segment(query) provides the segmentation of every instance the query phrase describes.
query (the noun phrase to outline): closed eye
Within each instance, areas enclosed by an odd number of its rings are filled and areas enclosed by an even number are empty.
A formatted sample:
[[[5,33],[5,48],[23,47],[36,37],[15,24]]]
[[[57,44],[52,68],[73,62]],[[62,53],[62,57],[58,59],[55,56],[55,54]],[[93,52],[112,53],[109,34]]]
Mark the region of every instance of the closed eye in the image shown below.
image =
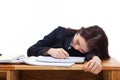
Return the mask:
[[[78,40],[77,42],[80,47],[80,42]]]
[[[81,49],[83,53],[86,53],[86,51],[85,51],[82,49]]]

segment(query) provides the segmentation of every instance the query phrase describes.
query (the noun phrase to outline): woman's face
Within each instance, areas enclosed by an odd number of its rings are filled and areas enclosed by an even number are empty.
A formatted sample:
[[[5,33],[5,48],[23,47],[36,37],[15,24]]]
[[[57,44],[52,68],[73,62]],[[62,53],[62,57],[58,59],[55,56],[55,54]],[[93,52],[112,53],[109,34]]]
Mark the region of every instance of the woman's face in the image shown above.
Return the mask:
[[[85,53],[89,51],[88,48],[87,42],[86,41],[80,34],[76,34],[73,39],[72,43],[72,47],[76,50],[80,51],[81,53]]]

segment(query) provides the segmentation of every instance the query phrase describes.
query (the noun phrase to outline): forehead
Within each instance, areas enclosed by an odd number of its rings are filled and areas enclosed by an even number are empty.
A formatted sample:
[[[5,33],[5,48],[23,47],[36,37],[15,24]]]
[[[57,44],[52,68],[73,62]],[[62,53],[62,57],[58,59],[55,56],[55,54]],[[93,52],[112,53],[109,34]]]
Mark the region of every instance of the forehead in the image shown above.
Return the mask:
[[[79,33],[77,36],[78,42],[79,42],[82,49],[86,51],[88,51],[88,46],[87,41],[83,38],[85,37],[82,37]]]

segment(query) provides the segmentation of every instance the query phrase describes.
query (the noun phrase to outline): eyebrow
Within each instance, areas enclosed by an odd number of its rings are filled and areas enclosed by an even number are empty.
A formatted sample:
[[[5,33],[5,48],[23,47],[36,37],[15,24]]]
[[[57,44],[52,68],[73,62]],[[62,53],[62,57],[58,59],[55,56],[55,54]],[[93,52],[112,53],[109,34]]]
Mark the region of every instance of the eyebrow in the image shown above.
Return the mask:
[[[83,49],[81,49],[82,51],[86,53],[86,52],[88,52]],[[80,43],[78,39],[77,41],[80,47]]]
[[[78,39],[77,43],[78,41],[78,43],[80,47],[80,43]],[[82,52],[87,52],[85,51],[82,49],[81,48]]]

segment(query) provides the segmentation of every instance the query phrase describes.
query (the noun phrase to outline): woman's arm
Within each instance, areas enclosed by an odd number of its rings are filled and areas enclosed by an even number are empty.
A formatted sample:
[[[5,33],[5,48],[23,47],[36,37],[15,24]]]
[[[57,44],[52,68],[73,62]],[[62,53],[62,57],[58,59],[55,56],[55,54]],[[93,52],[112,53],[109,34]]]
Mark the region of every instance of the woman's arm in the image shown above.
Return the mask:
[[[98,56],[94,56],[93,58],[86,63],[84,68],[85,72],[90,72],[94,74],[99,74],[97,73],[101,72],[102,68],[101,60]]]
[[[51,33],[46,36],[41,40],[40,40],[35,44],[28,49],[27,51],[27,55],[30,56],[35,56],[44,55],[44,52],[50,49],[51,48],[54,43],[55,45],[56,40],[56,36],[59,37],[59,35],[61,39],[61,34],[63,34],[64,33],[66,29],[62,27],[59,27],[57,28],[51,32]]]

